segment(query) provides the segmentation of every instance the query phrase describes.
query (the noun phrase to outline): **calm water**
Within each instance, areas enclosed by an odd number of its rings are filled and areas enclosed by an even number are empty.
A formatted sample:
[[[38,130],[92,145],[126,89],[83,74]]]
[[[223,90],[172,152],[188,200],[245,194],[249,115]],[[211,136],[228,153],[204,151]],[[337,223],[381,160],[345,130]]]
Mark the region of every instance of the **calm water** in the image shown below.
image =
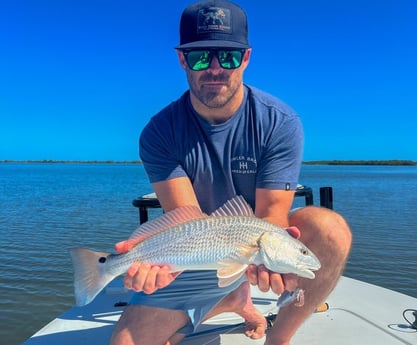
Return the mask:
[[[81,245],[104,251],[111,251],[114,243],[127,237],[138,224],[137,209],[130,204],[133,198],[151,192],[142,165],[48,165],[0,164],[0,310],[0,338],[4,344],[20,344],[43,325],[73,305],[72,270],[67,248]],[[303,166],[301,182],[313,188],[316,203],[319,202],[319,186],[332,186],[334,190],[334,208],[346,217],[354,234],[354,247],[344,275],[387,287],[417,297],[417,252],[415,243],[417,206],[417,167],[381,167]],[[298,197],[296,206],[302,201]]]

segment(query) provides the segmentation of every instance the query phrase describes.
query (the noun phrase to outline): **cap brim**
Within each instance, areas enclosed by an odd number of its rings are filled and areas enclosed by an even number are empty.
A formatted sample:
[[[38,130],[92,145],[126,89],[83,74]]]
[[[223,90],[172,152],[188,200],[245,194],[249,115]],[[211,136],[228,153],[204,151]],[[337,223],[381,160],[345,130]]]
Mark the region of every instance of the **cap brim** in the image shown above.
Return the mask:
[[[218,48],[216,47],[225,48],[241,48],[246,49],[251,47],[249,45],[231,41],[221,40],[206,40],[204,41],[198,41],[192,42],[185,44],[176,46],[175,49],[183,49],[204,48]]]

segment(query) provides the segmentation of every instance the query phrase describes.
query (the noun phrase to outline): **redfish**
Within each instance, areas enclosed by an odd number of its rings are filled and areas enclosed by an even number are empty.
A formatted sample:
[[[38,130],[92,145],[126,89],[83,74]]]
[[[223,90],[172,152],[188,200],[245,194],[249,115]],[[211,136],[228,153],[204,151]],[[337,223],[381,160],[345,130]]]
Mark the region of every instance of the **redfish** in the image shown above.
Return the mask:
[[[140,242],[129,252],[121,254],[111,254],[76,248],[70,250],[74,268],[74,282],[76,305],[81,306],[90,303],[105,286],[116,277],[126,272],[133,262],[137,262],[170,266],[172,273],[187,270],[216,270],[219,287],[227,286],[240,278],[245,272],[249,264],[264,264],[269,270],[280,273],[293,273],[301,277],[313,279],[315,276],[314,272],[320,268],[320,261],[303,243],[289,235],[287,231],[273,224],[256,217],[251,208],[241,196],[236,196],[210,215],[204,213],[196,206],[180,207],[142,225],[132,233],[131,238],[141,238]]]

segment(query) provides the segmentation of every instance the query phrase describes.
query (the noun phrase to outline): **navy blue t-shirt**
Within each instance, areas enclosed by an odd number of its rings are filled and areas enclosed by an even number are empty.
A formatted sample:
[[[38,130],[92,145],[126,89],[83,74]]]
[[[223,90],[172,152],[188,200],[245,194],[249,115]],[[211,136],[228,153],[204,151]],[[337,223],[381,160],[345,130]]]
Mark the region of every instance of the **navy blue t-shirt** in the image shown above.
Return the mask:
[[[189,91],[185,92],[182,97],[169,105],[153,117],[141,133],[140,140],[140,156],[151,183],[179,177],[189,176],[203,212],[210,213],[236,195],[242,195],[254,209],[256,188],[294,190],[297,185],[302,158],[303,138],[302,126],[298,115],[284,103],[276,98],[257,89],[245,85],[245,96],[241,106],[233,116],[224,123],[213,125],[208,123],[194,111],[190,101]]]

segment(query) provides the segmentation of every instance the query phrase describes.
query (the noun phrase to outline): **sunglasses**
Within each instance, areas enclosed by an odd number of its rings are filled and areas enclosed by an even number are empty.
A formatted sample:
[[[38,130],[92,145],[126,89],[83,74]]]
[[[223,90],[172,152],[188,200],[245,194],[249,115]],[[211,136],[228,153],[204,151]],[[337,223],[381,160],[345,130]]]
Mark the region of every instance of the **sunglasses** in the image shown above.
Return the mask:
[[[220,65],[224,69],[235,69],[240,67],[242,62],[243,57],[246,49],[206,49],[202,50],[181,50],[190,69],[194,71],[200,71],[205,70],[209,68],[214,55],[216,55]]]

